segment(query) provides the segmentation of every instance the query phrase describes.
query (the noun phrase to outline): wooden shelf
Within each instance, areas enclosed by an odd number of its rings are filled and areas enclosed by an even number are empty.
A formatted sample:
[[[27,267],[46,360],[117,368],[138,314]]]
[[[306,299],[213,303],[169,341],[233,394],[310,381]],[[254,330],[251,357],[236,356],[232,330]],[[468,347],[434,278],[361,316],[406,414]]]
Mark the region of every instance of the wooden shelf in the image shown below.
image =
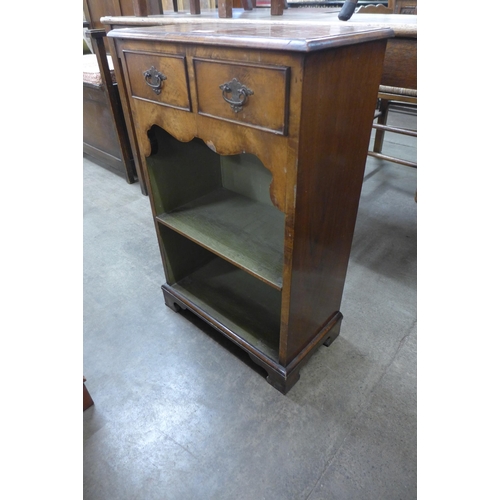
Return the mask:
[[[209,250],[278,290],[282,289],[284,221],[284,214],[275,208],[255,201],[224,188],[220,188],[204,196],[182,206],[168,213],[163,213],[157,216],[158,221]]]
[[[201,310],[215,319],[254,348],[275,361],[279,360],[278,355],[280,328],[281,293],[220,258],[215,257],[210,262],[195,271],[185,278],[174,284],[171,288],[193,303]]]

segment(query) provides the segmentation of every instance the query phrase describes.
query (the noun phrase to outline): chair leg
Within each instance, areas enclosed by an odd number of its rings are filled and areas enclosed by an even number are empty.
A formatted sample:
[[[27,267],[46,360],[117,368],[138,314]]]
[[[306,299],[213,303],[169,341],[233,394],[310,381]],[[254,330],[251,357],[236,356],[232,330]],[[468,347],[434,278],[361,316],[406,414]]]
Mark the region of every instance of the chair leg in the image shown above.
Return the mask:
[[[87,410],[90,406],[94,405],[94,403],[92,397],[91,397],[89,392],[85,385],[85,376],[83,379],[83,411]]]
[[[201,11],[200,0],[190,0],[190,14],[193,15],[197,15],[201,13]]]
[[[219,0],[218,3],[218,17],[221,18],[232,18],[233,2],[233,0]]]
[[[271,16],[282,16],[286,4],[287,7],[287,3],[286,0],[271,0]]]
[[[377,124],[382,125],[386,125],[388,116],[389,108],[389,101],[385,99],[380,99],[380,114],[377,121]],[[382,151],[383,143],[385,134],[385,130],[377,129],[375,135],[375,140],[373,150],[374,152],[381,153]]]

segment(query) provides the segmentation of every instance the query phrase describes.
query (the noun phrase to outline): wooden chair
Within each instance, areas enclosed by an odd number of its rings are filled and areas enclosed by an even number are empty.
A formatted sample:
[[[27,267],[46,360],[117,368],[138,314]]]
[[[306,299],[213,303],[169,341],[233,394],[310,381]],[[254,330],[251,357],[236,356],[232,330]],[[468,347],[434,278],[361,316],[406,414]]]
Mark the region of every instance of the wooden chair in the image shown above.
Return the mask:
[[[384,69],[378,95],[377,108],[375,114],[376,122],[373,126],[376,131],[373,149],[368,152],[369,156],[416,168],[418,163],[412,161],[383,154],[383,147],[385,132],[390,132],[409,136],[417,137],[417,130],[387,126],[389,111],[397,107],[415,112],[417,108],[417,58],[416,29],[414,33],[406,35],[398,33],[395,38],[389,40],[384,61]],[[357,9],[356,14],[369,14],[371,5]],[[389,0],[389,9],[394,8],[395,0]],[[375,8],[380,12],[378,4]]]
[[[373,126],[376,130],[373,150],[369,151],[367,155],[407,166],[416,168],[418,163],[408,160],[399,158],[384,154],[382,150],[386,131],[409,136],[417,137],[417,130],[405,128],[392,127],[387,125],[387,121],[390,109],[395,107],[411,109],[416,112],[417,104],[417,89],[411,89],[390,87],[381,85],[379,89],[378,98],[378,107],[374,117],[378,120]]]

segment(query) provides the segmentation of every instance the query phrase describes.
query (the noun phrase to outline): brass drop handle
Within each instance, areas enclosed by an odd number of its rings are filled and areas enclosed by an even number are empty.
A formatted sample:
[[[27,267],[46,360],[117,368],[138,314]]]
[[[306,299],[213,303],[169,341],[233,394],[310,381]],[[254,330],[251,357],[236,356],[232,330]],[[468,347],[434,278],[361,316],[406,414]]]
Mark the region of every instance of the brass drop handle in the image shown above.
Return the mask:
[[[166,80],[166,76],[160,72],[153,66],[148,70],[144,71],[143,74],[146,82],[158,96],[161,92],[162,81]]]
[[[250,89],[248,88],[240,82],[234,77],[230,82],[223,83],[219,87],[222,91],[222,96],[225,101],[230,104],[232,110],[236,113],[240,112],[247,99],[249,95],[253,95],[255,93]],[[231,96],[237,96],[237,99],[232,99],[226,96],[231,93]]]

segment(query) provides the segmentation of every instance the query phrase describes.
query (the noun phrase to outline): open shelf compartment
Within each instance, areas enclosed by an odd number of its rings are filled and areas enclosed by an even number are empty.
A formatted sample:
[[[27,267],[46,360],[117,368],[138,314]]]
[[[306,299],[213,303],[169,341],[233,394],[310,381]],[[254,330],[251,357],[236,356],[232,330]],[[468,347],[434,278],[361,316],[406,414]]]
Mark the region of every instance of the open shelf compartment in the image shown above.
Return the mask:
[[[154,127],[153,132],[160,147],[148,160],[148,164],[158,222],[191,240],[278,290],[282,288],[284,236],[284,215],[270,201],[269,191],[272,175],[255,156],[248,154],[222,156],[212,151],[199,138],[183,144],[158,127]]]
[[[200,267],[170,286],[173,291],[185,300],[185,305],[194,304],[197,310],[217,324],[221,324],[231,332],[234,340],[241,339],[250,345],[253,350],[257,350],[274,361],[278,361],[280,329],[281,294],[280,292],[226,261],[212,254],[210,258]]]

